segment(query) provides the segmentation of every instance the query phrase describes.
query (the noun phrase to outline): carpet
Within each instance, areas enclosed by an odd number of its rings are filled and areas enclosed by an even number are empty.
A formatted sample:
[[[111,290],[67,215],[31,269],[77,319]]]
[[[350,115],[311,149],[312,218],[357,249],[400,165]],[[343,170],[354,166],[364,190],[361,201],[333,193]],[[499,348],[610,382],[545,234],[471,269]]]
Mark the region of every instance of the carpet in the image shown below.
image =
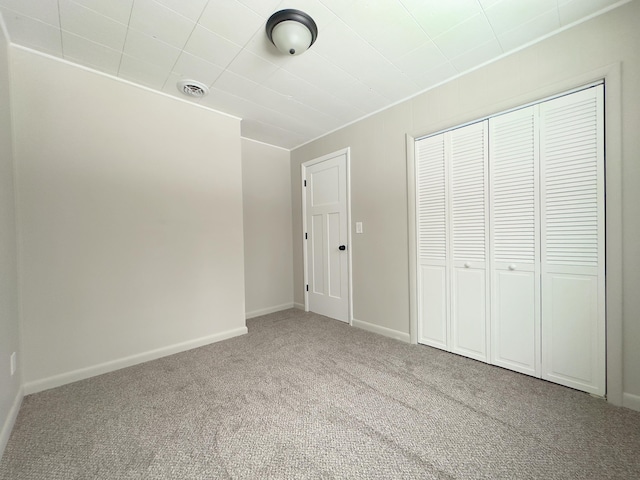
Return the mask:
[[[432,348],[405,344],[325,317],[292,309],[246,321],[249,334],[25,397],[0,467],[0,480],[129,479],[481,479],[640,478],[640,413],[617,407],[583,393]]]

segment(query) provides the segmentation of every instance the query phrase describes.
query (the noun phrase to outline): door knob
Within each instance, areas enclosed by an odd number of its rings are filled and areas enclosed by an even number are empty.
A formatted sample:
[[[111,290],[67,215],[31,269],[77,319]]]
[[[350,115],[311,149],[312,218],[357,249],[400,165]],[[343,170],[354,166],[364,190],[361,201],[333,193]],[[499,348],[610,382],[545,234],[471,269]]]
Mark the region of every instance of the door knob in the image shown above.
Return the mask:
[[[341,245],[337,248],[340,248],[338,249],[342,251],[346,250],[346,246],[345,245]]]
[[[469,268],[471,267],[471,263],[469,262],[465,262],[464,265],[465,268]]]
[[[508,269],[512,271],[516,269],[516,265],[514,264],[510,264],[508,267]]]

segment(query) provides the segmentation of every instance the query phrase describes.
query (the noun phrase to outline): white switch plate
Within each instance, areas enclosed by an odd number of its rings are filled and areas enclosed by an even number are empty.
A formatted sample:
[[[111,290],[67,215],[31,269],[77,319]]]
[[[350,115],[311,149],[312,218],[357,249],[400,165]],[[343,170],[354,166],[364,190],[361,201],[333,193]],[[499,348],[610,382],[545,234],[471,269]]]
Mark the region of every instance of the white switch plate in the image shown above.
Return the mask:
[[[358,234],[362,234],[363,232],[363,226],[362,222],[356,222],[356,233]]]
[[[15,373],[16,369],[16,352],[13,352],[10,357],[10,373],[12,377]]]

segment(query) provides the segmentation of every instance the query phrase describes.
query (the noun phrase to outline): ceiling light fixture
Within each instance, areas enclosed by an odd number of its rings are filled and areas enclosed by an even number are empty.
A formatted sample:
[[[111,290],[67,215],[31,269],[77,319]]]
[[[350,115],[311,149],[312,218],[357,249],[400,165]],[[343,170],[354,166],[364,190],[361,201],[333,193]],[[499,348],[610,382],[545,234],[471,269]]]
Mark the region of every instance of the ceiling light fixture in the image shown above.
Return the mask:
[[[308,49],[315,41],[318,34],[318,30],[315,22],[309,15],[301,11],[293,9],[286,9],[274,13],[268,20],[266,24],[266,32],[269,39],[277,48],[281,52],[288,55],[297,55],[302,53]]]

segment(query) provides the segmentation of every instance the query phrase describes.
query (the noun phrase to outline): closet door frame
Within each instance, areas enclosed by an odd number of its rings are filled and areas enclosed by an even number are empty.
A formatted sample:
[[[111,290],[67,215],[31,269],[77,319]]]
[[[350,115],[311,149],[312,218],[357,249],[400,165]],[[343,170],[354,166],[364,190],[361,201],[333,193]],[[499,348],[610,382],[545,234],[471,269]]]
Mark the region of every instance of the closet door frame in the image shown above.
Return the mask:
[[[574,91],[605,81],[605,134],[606,156],[605,162],[606,220],[606,335],[607,339],[606,350],[606,400],[614,405],[638,408],[637,400],[632,396],[623,393],[623,379],[622,264],[622,106],[621,63],[617,62],[578,75],[569,77],[546,84],[540,83],[534,89],[512,98],[507,102],[500,98],[495,99],[504,108],[492,112],[486,118],[547,100]],[[406,134],[406,154],[409,230],[409,284],[410,342],[417,345],[417,325],[418,321],[416,279],[417,262],[416,245],[415,179],[414,150],[415,140],[425,136],[440,133],[455,127],[480,120],[474,112],[478,109],[471,108],[444,121],[439,119],[419,127],[414,132]]]

